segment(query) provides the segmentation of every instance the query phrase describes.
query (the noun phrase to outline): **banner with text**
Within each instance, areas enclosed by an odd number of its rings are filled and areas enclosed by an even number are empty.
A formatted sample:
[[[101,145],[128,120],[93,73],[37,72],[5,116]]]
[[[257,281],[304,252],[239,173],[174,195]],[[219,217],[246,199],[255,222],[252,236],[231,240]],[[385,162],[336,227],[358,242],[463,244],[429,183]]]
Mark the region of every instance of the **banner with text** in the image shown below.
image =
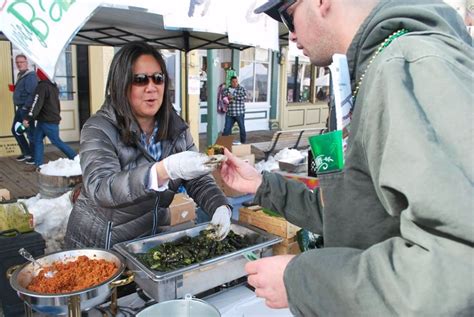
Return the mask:
[[[54,76],[55,68],[59,55],[72,38],[90,17],[101,2],[101,0],[83,0],[79,1],[71,0],[40,1],[36,0],[4,0],[0,7],[0,29],[11,42],[17,47],[30,59],[46,72],[45,73],[52,79]]]
[[[230,3],[231,13],[228,14],[227,19],[228,34],[229,42],[238,44],[254,46],[267,49],[271,49],[277,51],[279,50],[278,35],[278,22],[272,19],[265,14],[255,14],[254,10],[265,2],[265,0],[241,0]]]

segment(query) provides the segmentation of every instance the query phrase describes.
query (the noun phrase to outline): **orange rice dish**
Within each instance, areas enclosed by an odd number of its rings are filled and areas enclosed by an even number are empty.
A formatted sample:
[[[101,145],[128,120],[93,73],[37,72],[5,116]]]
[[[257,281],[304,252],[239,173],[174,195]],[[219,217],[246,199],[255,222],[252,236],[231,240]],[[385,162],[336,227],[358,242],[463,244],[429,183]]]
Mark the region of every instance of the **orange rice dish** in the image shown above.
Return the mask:
[[[27,289],[34,292],[51,294],[66,293],[82,290],[102,283],[114,275],[118,269],[115,263],[101,259],[91,259],[86,256],[79,256],[76,260],[68,262],[57,261],[41,270],[37,276],[32,279]],[[46,277],[45,273],[49,271],[56,272],[53,277]]]

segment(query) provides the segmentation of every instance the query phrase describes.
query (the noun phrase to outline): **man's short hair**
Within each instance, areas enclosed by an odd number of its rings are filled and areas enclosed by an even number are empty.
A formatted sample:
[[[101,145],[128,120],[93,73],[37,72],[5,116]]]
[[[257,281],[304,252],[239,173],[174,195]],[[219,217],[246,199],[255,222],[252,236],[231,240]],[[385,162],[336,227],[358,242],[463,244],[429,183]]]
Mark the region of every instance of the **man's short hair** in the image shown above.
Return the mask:
[[[25,56],[27,55],[21,54],[19,54],[15,56],[15,60],[18,58],[25,58],[23,59],[27,60],[29,59]]]
[[[229,79],[232,81],[233,79],[237,79],[237,76],[233,76]]]

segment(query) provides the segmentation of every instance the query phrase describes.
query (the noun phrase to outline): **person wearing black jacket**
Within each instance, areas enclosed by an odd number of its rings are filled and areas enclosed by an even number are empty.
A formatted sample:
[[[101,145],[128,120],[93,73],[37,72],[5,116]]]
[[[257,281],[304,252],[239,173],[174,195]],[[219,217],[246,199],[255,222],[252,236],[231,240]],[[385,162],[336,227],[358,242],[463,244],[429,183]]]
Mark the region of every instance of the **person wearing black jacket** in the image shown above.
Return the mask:
[[[43,164],[43,159],[44,149],[43,140],[45,136],[70,159],[74,159],[76,152],[59,138],[59,124],[61,119],[60,114],[60,109],[59,90],[56,84],[50,81],[41,69],[37,69],[37,75],[40,80],[34,94],[32,108],[23,122],[23,123],[27,128],[30,120],[36,120],[37,122],[34,138],[34,147],[35,151],[34,156],[35,166],[38,167]]]

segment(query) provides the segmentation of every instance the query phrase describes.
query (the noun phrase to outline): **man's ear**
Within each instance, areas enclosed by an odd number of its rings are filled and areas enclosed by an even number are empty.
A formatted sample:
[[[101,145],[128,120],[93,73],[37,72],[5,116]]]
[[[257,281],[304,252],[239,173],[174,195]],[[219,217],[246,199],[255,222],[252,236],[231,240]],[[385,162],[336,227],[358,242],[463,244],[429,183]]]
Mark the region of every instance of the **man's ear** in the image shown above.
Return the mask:
[[[319,0],[319,10],[322,17],[325,17],[328,13],[331,7],[331,0]]]

